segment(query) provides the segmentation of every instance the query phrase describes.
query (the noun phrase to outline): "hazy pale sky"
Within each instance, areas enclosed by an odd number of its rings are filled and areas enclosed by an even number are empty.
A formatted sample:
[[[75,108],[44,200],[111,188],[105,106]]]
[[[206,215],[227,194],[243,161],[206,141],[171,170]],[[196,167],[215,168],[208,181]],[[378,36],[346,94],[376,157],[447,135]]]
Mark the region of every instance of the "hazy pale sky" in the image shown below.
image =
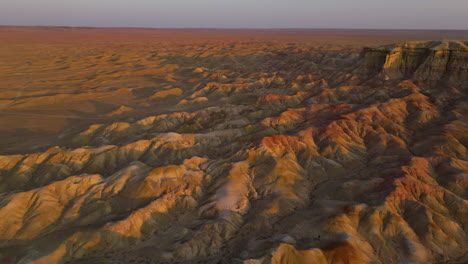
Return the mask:
[[[353,28],[432,29],[468,29],[468,0],[310,0],[1,0],[0,7],[0,25],[35,25],[80,26],[129,27],[194,28],[204,27],[211,28]]]

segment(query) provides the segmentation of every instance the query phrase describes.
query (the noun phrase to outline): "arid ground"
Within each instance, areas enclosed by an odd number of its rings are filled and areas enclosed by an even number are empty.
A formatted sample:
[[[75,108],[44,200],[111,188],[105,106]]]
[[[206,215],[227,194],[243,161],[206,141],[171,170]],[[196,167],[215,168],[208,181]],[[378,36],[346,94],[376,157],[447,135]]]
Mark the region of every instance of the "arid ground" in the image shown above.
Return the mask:
[[[169,263],[468,263],[468,31],[362,30],[260,30],[23,27],[2,26],[0,30],[0,263],[42,264]]]

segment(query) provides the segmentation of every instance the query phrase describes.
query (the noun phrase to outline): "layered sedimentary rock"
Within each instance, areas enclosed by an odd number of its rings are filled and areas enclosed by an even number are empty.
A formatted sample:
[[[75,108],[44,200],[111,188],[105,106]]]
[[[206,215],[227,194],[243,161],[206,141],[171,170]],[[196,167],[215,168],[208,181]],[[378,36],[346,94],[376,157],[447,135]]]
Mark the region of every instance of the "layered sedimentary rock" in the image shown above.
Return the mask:
[[[468,50],[467,43],[462,41],[442,42],[433,41],[435,42],[415,42],[391,45],[375,48],[368,48],[364,49],[361,59],[355,71],[358,75],[364,78],[370,78],[379,75],[387,80],[412,79],[429,83],[428,84],[435,85],[443,83],[451,83],[466,87],[468,80],[468,70],[466,66],[468,58]]]
[[[468,113],[467,94],[468,66],[466,42],[417,42],[365,49],[361,52],[323,52],[319,54],[289,49],[280,54],[271,54],[259,71],[244,72],[251,65],[234,62],[236,69],[222,73],[208,67],[185,66],[184,72],[205,76],[186,90],[170,88],[165,92],[155,92],[150,100],[173,98],[176,102],[164,113],[157,112],[138,119],[126,119],[94,124],[75,134],[62,134],[69,143],[36,153],[0,156],[0,262],[7,263],[367,263],[463,263],[467,261]],[[121,107],[111,115],[132,111],[129,107]]]

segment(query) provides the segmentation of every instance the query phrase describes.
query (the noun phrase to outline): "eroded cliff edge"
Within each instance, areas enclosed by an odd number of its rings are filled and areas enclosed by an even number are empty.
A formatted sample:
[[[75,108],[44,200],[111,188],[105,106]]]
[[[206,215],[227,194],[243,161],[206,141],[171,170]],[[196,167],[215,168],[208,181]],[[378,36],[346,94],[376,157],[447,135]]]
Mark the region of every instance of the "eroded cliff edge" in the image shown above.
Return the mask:
[[[94,125],[70,138],[70,146],[58,146],[39,153],[0,156],[1,177],[0,232],[1,261],[9,263],[411,263],[444,262],[463,263],[467,261],[468,159],[467,49],[465,41],[409,43],[366,49],[357,57],[348,53],[308,55],[288,53],[270,59],[276,62],[288,60],[289,68],[272,66],[271,72],[253,74],[250,78],[238,79],[222,78],[195,85],[192,90],[177,94],[179,110],[136,120]],[[196,74],[210,76],[210,69],[196,68]]]
[[[444,42],[434,41],[432,42],[415,42],[384,46],[376,48],[365,48],[362,53],[362,59],[358,64],[355,72],[362,77],[370,78],[379,75],[387,80],[404,79],[412,79],[427,82],[433,85],[444,83],[448,83],[456,85],[466,86],[468,81],[467,65],[468,55],[467,42],[457,41]]]

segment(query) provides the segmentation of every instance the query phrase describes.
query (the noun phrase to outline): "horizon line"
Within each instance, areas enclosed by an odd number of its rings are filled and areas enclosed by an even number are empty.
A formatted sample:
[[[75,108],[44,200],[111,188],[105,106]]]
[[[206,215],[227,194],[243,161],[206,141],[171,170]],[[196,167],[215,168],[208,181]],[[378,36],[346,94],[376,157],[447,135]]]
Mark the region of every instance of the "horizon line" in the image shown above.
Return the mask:
[[[62,28],[69,28],[92,29],[156,29],[179,30],[185,30],[189,29],[196,30],[386,30],[415,31],[468,31],[468,29],[449,29],[445,28],[441,29],[407,28],[357,28],[319,27],[157,27],[135,26],[71,26],[49,25],[16,25],[0,24],[0,27],[39,27]]]

